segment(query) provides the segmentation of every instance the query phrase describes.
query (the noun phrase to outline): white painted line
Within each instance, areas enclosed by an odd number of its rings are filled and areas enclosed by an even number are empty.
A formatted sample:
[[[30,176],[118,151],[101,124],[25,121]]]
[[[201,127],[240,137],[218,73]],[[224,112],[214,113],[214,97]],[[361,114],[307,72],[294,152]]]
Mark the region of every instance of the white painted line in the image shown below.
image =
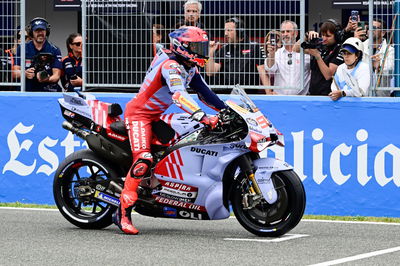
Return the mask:
[[[379,222],[359,221],[349,221],[331,220],[325,220],[307,219],[303,219],[300,221],[305,222],[312,222],[329,223],[335,223],[360,224],[365,224],[382,225],[395,225],[399,226],[400,224],[400,223]]]
[[[385,225],[393,225],[400,226],[400,223],[394,223],[396,222],[391,223],[387,222],[378,222],[360,221],[349,221],[331,220],[327,220],[309,219],[303,219],[300,221],[305,222],[311,222],[330,223],[339,223],[358,224],[366,224]],[[231,216],[228,218],[235,219],[237,218],[235,216]]]
[[[400,246],[398,247],[396,247],[382,250],[366,253],[348,257],[340,259],[328,261],[316,264],[310,265],[311,266],[320,266],[335,265],[348,262],[353,261],[359,260],[372,257],[390,253],[396,252],[400,251]]]
[[[281,242],[290,240],[302,237],[306,237],[309,235],[297,234],[286,234],[281,237],[272,239],[262,239],[256,238],[258,239],[252,238],[247,239],[245,238],[224,238],[224,240],[229,241],[238,241],[257,242]]]
[[[56,208],[54,209],[48,208],[31,208],[15,207],[0,207],[0,211],[1,209],[8,210],[14,210],[31,211],[60,211]]]

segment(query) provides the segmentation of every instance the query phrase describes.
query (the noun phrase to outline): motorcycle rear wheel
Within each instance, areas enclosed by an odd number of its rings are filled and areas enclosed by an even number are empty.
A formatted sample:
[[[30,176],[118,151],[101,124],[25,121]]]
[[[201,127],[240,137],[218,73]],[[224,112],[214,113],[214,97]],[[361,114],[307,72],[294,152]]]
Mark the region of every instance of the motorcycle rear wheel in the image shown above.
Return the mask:
[[[66,158],[60,165],[55,173],[53,185],[53,191],[54,199],[58,208],[61,213],[68,221],[77,226],[84,229],[99,229],[104,228],[112,224],[112,215],[115,211],[116,207],[110,204],[98,200],[91,196],[84,197],[80,196],[78,190],[85,188],[90,189],[90,184],[95,184],[99,181],[112,178],[113,180],[119,176],[116,173],[110,166],[97,156],[90,150],[79,150]]]
[[[239,176],[233,187],[231,195],[231,202],[234,213],[240,224],[248,231],[256,235],[264,237],[278,237],[288,232],[298,224],[304,213],[306,199],[303,185],[300,179],[294,171],[291,170],[287,171],[274,172],[271,177],[273,181],[279,197],[275,203],[269,204],[263,199],[256,205],[250,208],[246,208],[244,202],[245,195],[249,195],[249,184],[247,178]]]

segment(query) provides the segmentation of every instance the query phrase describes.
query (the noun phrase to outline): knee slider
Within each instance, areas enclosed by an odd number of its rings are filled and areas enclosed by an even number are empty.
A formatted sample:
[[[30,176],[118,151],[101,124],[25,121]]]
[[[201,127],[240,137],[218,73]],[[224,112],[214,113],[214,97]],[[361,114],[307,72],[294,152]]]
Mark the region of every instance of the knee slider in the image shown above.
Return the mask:
[[[133,164],[131,168],[131,176],[134,178],[141,178],[148,174],[151,168],[151,167],[153,160],[151,153],[146,152],[139,155]]]

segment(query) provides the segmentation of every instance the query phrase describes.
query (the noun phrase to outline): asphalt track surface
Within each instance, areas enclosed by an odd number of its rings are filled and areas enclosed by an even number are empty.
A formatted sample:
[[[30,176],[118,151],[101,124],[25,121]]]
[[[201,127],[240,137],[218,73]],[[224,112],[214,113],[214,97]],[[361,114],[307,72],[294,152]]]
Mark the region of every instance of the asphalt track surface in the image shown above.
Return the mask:
[[[311,265],[315,264],[326,265],[400,265],[400,224],[327,222],[321,221],[302,220],[297,227],[288,234],[280,238],[261,238],[253,235],[242,228],[235,218],[218,221],[196,221],[155,218],[133,215],[134,222],[141,231],[137,236],[124,235],[114,225],[102,230],[84,230],[71,225],[57,210],[47,210],[0,208],[0,265],[208,265]]]

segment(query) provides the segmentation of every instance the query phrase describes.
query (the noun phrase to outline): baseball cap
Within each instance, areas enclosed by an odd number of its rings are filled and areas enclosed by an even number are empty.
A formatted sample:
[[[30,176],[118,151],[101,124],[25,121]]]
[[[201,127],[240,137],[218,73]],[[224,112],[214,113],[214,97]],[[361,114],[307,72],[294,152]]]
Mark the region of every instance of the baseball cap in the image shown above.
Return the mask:
[[[34,31],[40,29],[46,30],[47,28],[47,23],[43,20],[37,20],[33,22],[32,30]]]
[[[341,49],[341,51],[345,50],[353,54],[355,54],[358,50],[353,46],[348,44],[344,44]]]

